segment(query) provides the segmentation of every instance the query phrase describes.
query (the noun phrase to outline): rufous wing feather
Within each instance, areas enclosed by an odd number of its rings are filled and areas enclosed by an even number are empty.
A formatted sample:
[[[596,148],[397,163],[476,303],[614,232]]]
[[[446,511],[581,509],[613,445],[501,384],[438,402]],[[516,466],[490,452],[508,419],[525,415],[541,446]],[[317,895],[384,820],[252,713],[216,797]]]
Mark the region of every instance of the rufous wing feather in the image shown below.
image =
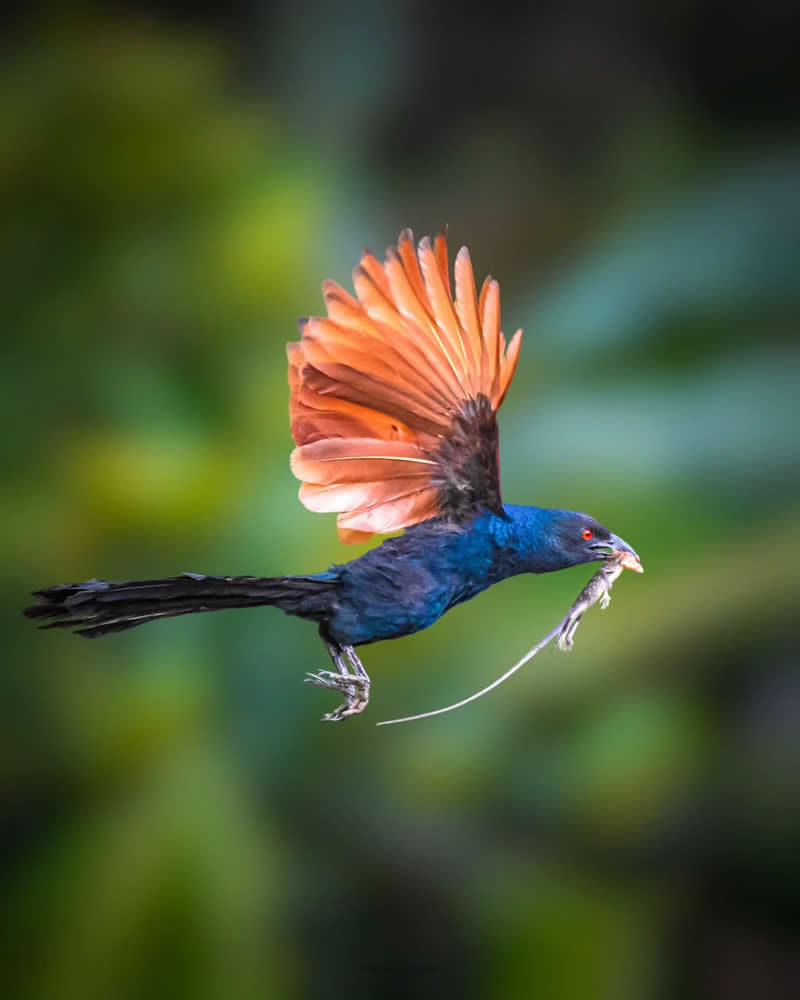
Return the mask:
[[[288,344],[291,432],[297,446],[291,457],[291,469],[302,482],[299,500],[312,511],[337,513],[341,540],[361,543],[373,534],[399,530],[438,515],[459,520],[483,508],[502,514],[498,469],[496,413],[511,383],[519,355],[522,331],[517,331],[507,347],[500,329],[499,285],[487,278],[478,297],[470,256],[463,247],[455,260],[455,300],[451,290],[445,234],[423,239],[415,249],[412,232],[405,230],[381,262],[367,250],[354,273],[355,297],[330,280],[322,284],[327,317],[299,321],[301,340]]]

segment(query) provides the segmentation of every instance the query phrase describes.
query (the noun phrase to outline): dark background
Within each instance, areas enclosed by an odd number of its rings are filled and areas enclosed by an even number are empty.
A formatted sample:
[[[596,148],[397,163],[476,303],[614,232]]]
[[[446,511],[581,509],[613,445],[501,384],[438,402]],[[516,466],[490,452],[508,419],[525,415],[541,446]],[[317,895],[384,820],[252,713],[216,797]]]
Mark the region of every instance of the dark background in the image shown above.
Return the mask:
[[[0,738],[3,995],[18,997],[339,997],[778,998],[800,993],[800,673],[796,653],[800,188],[796,11],[788,4],[536,4],[513,14],[481,4],[363,3],[54,6],[6,14],[0,77],[0,245],[2,476],[0,483],[3,660]],[[421,236],[449,223],[451,252],[468,242],[478,272],[501,279],[506,332],[526,328],[518,375],[501,417],[505,499],[588,510],[638,548],[647,574],[620,579],[609,612],[588,614],[570,657],[549,649],[492,696],[447,717],[387,730],[373,722],[454,702],[500,674],[559,619],[589,575],[587,568],[505,582],[419,636],[364,650],[374,687],[369,713],[339,726],[319,725],[333,699],[302,684],[304,671],[326,665],[314,628],[269,609],[177,620],[93,643],[35,630],[18,615],[30,589],[64,580],[143,578],[190,571],[267,574],[314,571],[358,553],[338,545],[332,519],[304,511],[290,473],[284,348],[298,316],[321,310],[320,279],[345,282],[364,244],[380,252],[408,224]]]

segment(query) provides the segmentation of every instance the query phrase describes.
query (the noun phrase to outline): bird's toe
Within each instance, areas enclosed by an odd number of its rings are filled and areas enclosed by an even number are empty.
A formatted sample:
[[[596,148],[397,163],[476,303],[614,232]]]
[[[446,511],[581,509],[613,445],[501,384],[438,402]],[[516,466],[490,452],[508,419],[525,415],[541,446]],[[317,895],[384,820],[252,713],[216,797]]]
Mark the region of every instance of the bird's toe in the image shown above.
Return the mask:
[[[325,714],[321,720],[325,722],[337,722],[361,713],[365,710],[369,702],[370,682],[368,677],[323,670],[307,674],[303,681],[328,690],[336,690],[345,697],[345,702],[332,711]]]

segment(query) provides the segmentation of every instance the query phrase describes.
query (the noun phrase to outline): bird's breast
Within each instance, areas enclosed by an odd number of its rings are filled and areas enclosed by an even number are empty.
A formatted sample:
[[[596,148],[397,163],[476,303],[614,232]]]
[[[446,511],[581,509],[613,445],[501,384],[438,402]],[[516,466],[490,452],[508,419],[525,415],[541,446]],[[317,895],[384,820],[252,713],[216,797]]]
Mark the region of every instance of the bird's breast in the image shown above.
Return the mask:
[[[502,559],[502,548],[487,531],[419,526],[399,538],[391,539],[340,569],[340,580],[329,630],[337,641],[356,645],[410,634],[432,625],[451,607],[475,596],[495,582],[510,574]]]

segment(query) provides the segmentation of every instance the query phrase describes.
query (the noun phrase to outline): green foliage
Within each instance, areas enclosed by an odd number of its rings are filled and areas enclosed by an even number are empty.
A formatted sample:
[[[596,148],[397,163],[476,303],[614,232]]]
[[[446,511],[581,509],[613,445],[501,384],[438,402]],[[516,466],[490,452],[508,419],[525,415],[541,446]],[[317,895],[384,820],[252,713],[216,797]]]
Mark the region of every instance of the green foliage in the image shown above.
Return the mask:
[[[3,923],[5,993],[29,998],[382,996],[437,967],[471,996],[648,997],[669,978],[668,931],[692,865],[677,851],[679,878],[665,877],[646,852],[681,830],[687,859],[734,829],[743,871],[779,856],[780,878],[798,884],[797,860],[781,848],[798,836],[797,740],[773,737],[774,682],[797,712],[796,675],[787,664],[797,548],[796,370],[798,162],[699,140],[692,116],[672,106],[650,128],[623,121],[588,195],[577,176],[555,177],[545,148],[510,142],[487,119],[477,134],[496,138],[459,171],[437,150],[426,172],[368,157],[359,141],[330,148],[290,128],[293,61],[279,65],[267,96],[235,87],[222,43],[126,22],[93,23],[35,33],[0,70],[1,296],[4,332],[0,412],[6,430],[0,500],[3,559],[2,797],[8,824]],[[446,704],[497,676],[562,615],[587,577],[585,571],[508,581],[417,637],[364,651],[375,687],[368,716],[342,726],[319,726],[326,699],[300,682],[325,657],[312,628],[268,610],[170,622],[93,644],[32,629],[18,616],[26,591],[62,580],[170,575],[183,570],[262,574],[313,571],[353,555],[337,545],[332,520],[302,510],[288,466],[284,343],[294,336],[295,315],[320,310],[319,279],[345,278],[364,241],[389,241],[408,222],[433,231],[448,211],[453,243],[468,242],[503,281],[506,326],[527,328],[520,371],[503,413],[503,472],[507,499],[588,509],[637,546],[647,575],[619,581],[609,611],[587,615],[571,657],[549,651],[489,699],[438,721],[378,731],[370,723]],[[560,230],[578,203],[597,228],[579,234],[585,254],[564,255]],[[355,49],[348,51],[347,92],[368,93]],[[341,127],[365,137],[372,105],[365,100]],[[375,75],[403,64],[374,50],[368,64]],[[511,177],[540,177],[543,192],[508,182]],[[480,209],[495,191],[497,216]]]

